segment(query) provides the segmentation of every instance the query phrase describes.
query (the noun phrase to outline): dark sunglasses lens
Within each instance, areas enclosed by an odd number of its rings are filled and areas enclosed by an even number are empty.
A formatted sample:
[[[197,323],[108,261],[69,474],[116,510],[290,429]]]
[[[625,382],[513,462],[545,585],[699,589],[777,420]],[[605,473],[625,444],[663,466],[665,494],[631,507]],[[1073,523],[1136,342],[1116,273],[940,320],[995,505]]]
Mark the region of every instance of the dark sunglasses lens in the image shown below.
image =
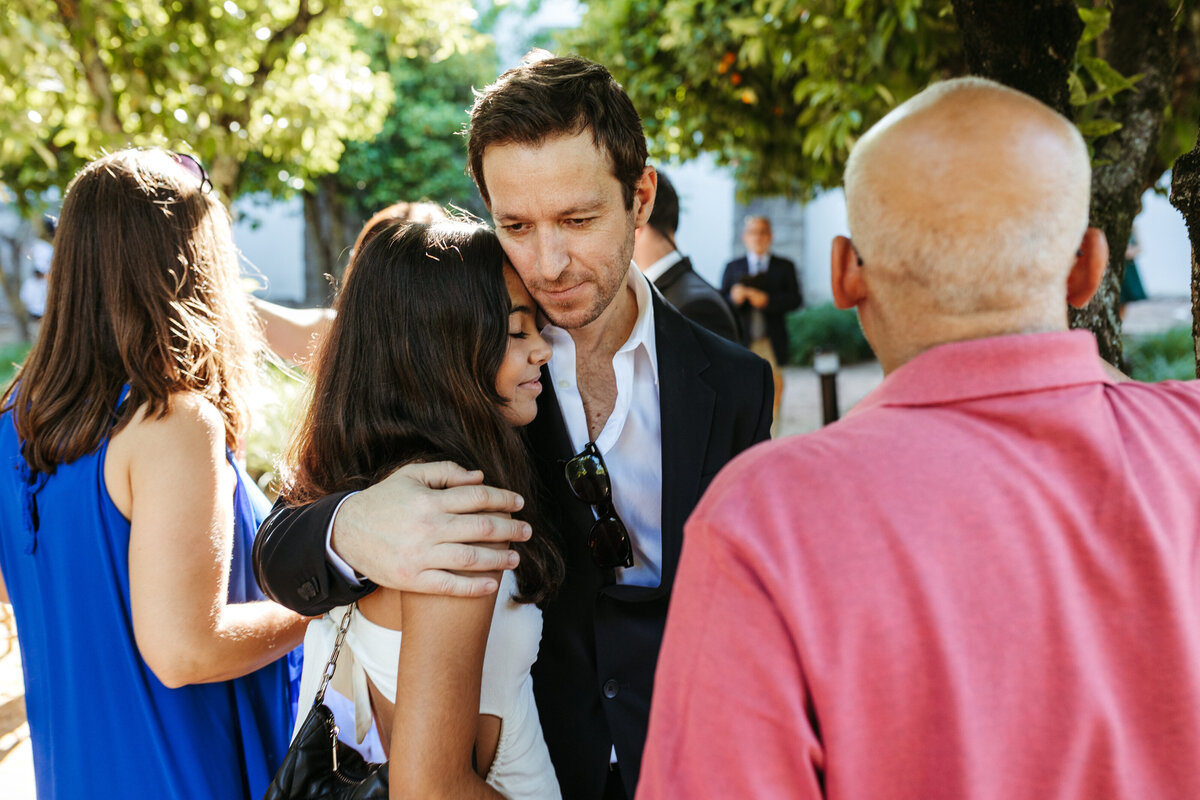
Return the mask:
[[[603,568],[629,567],[633,565],[631,544],[627,532],[620,520],[611,515],[597,521],[591,529],[588,539],[589,550],[596,565]]]
[[[584,454],[571,459],[565,467],[565,473],[569,486],[578,498],[589,504],[597,504],[610,497],[611,487],[609,477],[602,461],[593,456]]]

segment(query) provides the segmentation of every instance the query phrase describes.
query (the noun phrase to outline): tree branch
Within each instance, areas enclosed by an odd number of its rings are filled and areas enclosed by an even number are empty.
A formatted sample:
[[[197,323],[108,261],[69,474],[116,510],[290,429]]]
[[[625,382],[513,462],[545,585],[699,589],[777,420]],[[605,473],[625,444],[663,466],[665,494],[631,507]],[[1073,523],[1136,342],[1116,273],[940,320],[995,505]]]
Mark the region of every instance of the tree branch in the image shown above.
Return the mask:
[[[111,87],[111,76],[99,55],[100,49],[92,31],[84,29],[80,21],[78,0],[56,0],[61,21],[68,32],[80,61],[80,66],[91,93],[100,104],[98,121],[100,129],[107,133],[120,133],[122,127],[116,113],[116,106]]]
[[[300,0],[296,15],[287,25],[273,33],[266,43],[259,61],[259,66],[254,72],[251,87],[251,93],[258,92],[274,68],[275,62],[283,57],[294,41],[307,31],[312,21],[326,12],[330,4],[326,3],[320,11],[312,12],[308,0]]]

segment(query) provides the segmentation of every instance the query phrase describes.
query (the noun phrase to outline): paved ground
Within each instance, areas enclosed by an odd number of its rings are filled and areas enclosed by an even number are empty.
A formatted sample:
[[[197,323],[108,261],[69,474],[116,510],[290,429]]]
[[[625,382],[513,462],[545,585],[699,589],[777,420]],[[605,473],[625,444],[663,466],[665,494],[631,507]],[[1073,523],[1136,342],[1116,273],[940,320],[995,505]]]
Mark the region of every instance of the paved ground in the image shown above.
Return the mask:
[[[24,709],[22,675],[14,631],[6,606],[0,606],[0,795],[7,800],[34,800],[31,751]],[[820,382],[811,369],[790,367],[785,369],[785,386],[778,434],[782,436],[810,432],[821,427],[822,413]],[[1144,334],[1188,323],[1191,308],[1185,300],[1155,300],[1130,305],[1125,318],[1125,331],[1131,334]],[[881,382],[883,375],[879,365],[873,362],[843,368],[836,379],[840,411],[842,415]],[[12,338],[6,329],[4,315],[0,312],[0,342]]]

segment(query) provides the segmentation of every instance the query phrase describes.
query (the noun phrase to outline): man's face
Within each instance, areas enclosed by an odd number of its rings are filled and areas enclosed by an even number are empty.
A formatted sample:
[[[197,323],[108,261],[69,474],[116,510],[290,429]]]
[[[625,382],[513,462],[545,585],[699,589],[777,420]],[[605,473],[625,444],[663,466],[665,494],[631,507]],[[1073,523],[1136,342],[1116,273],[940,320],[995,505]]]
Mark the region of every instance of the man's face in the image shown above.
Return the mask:
[[[649,215],[645,193],[639,190],[631,210],[625,208],[621,184],[614,175],[610,158],[593,144],[590,129],[579,134],[551,137],[539,144],[512,144],[488,146],[482,158],[482,170],[490,196],[490,208],[503,249],[540,308],[554,325],[567,329],[581,328],[598,319],[624,285],[634,246],[634,230]]]
[[[772,233],[770,225],[765,219],[754,219],[747,222],[743,231],[743,243],[748,251],[759,256],[765,255],[769,250],[772,240]]]

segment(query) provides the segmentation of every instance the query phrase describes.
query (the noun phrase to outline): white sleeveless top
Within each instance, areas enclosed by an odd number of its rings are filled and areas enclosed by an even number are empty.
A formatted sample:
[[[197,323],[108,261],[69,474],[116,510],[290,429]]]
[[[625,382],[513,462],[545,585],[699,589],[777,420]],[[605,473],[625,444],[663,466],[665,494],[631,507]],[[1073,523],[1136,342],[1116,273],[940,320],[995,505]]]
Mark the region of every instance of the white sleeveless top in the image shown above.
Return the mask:
[[[485,781],[509,800],[537,800],[562,798],[544,739],[534,698],[530,670],[536,659],[542,631],[542,614],[534,604],[519,604],[512,600],[517,588],[513,571],[503,572],[484,658],[481,688],[480,712],[501,718],[501,731],[496,754]],[[395,700],[396,668],[403,632],[383,628],[356,612],[351,621],[330,687],[354,701],[356,740],[361,742],[373,723],[367,685],[368,676],[382,694]],[[299,700],[298,727],[311,706],[335,641],[337,628],[348,608],[342,605],[308,624],[304,644],[304,661]]]

